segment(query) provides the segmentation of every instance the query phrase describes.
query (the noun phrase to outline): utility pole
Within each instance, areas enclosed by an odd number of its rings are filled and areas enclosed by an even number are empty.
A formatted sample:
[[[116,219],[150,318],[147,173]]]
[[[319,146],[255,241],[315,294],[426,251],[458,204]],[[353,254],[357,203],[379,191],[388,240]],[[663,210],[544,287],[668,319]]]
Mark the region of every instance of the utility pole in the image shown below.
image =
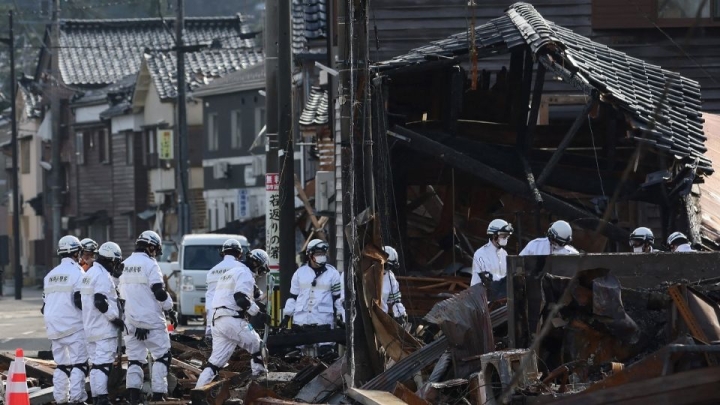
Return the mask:
[[[177,178],[180,185],[180,192],[178,198],[178,210],[180,235],[181,237],[192,232],[191,219],[188,197],[188,150],[187,127],[186,94],[186,83],[184,57],[185,52],[183,39],[184,21],[184,0],[177,0],[177,15],[175,23],[176,37],[176,59],[177,81],[177,98],[176,131],[178,142],[178,162],[176,170]]]
[[[290,282],[295,270],[295,215],[294,154],[291,116],[292,108],[291,79],[291,37],[290,33],[291,19],[291,0],[279,0],[278,5],[278,72],[277,76],[278,118],[278,159],[280,171],[279,199],[280,203],[280,227],[279,231],[280,253],[280,292],[282,302],[289,298]]]
[[[13,262],[15,285],[15,299],[18,300],[22,299],[23,276],[20,261],[20,205],[18,151],[18,138],[16,108],[16,92],[17,80],[15,70],[15,47],[13,21],[13,10],[8,11],[9,21],[9,37],[0,40],[9,46],[10,56],[10,66],[11,86],[10,95],[11,103],[12,169],[13,221]]]
[[[60,238],[61,232],[62,201],[60,192],[62,180],[61,175],[62,166],[60,153],[61,147],[61,118],[59,92],[59,84],[62,79],[59,68],[59,45],[60,29],[59,25],[60,11],[60,0],[54,0],[53,5],[52,24],[51,47],[51,71],[49,83],[50,87],[52,129],[51,148],[51,160],[52,170],[51,174],[52,214],[52,237],[51,246],[56,245]]]

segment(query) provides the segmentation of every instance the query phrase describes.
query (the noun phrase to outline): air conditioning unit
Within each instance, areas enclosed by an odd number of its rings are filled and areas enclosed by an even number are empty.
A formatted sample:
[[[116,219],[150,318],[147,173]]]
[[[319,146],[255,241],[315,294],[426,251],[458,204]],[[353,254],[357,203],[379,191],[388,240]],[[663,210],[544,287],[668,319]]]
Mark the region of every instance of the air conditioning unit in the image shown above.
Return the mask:
[[[315,208],[317,212],[325,212],[330,211],[330,198],[335,195],[335,187],[334,183],[335,177],[335,173],[331,171],[317,171],[315,179]]]
[[[213,178],[216,179],[223,179],[228,177],[229,166],[227,162],[218,162],[213,165]]]

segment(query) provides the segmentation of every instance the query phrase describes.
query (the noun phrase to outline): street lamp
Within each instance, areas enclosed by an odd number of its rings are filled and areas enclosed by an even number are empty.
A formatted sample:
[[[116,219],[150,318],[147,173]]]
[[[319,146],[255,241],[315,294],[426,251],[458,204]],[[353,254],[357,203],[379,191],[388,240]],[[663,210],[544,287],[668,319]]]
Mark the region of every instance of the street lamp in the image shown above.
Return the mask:
[[[10,52],[11,102],[12,162],[13,230],[13,256],[14,260],[13,264],[15,283],[15,299],[18,300],[22,299],[22,292],[23,280],[22,269],[20,265],[20,225],[19,216],[20,206],[19,202],[20,198],[19,194],[18,145],[17,120],[16,113],[16,86],[17,84],[15,72],[15,52],[13,22],[13,10],[8,11],[9,21],[9,38],[0,38],[0,42],[9,46]]]

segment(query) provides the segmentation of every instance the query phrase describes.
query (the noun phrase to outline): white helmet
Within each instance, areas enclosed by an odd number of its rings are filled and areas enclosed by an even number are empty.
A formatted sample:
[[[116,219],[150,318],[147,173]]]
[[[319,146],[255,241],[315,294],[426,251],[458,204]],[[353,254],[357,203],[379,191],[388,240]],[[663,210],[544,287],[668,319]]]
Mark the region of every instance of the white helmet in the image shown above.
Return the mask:
[[[269,270],[269,256],[264,250],[260,249],[254,249],[248,253],[246,263],[248,266],[254,273],[261,274],[267,273]]]
[[[328,243],[319,239],[314,239],[309,242],[309,243],[306,250],[306,255],[308,256],[312,256],[312,254],[318,251],[326,253],[329,249],[329,247]]]
[[[687,236],[680,232],[674,232],[668,237],[667,242],[668,245],[671,246],[675,244],[681,244],[688,243],[688,241]],[[681,242],[683,243],[678,243]]]
[[[386,262],[390,267],[394,269],[399,267],[399,257],[397,251],[393,247],[389,246],[384,246],[383,249],[386,254],[388,254],[388,257]]]
[[[634,242],[639,242],[651,244],[654,243],[654,234],[649,228],[645,227],[639,227],[632,232],[629,239],[630,239],[629,243],[631,247],[634,246]]]
[[[236,239],[240,244],[246,253],[251,251],[250,246],[251,246],[248,240],[245,236],[239,235],[238,236]]]
[[[157,248],[159,253],[161,252],[162,242],[160,236],[156,232],[149,230],[142,232],[136,241],[136,245],[141,245],[141,244],[149,246],[153,246]]]
[[[72,254],[81,251],[82,247],[80,241],[77,237],[70,235],[66,235],[61,238],[58,242],[57,254],[59,255]]]
[[[80,241],[80,243],[82,247],[82,251],[86,252],[90,252],[97,253],[98,249],[98,243],[96,242],[92,239],[88,238],[84,238],[84,239]]]
[[[489,224],[487,230],[487,235],[495,235],[499,233],[505,233],[512,234],[513,230],[512,226],[506,221],[501,219],[493,219]]]
[[[98,257],[103,258],[113,261],[122,261],[122,253],[119,245],[113,242],[105,242],[98,250]]]
[[[572,242],[572,229],[568,222],[560,220],[553,223],[548,230],[547,236],[550,240],[555,242],[562,246],[564,246]]]
[[[243,254],[243,248],[241,244],[238,240],[234,239],[227,239],[223,244],[221,250],[221,254],[229,254],[233,255],[232,252],[236,252],[234,255]],[[232,253],[226,253],[230,251]]]

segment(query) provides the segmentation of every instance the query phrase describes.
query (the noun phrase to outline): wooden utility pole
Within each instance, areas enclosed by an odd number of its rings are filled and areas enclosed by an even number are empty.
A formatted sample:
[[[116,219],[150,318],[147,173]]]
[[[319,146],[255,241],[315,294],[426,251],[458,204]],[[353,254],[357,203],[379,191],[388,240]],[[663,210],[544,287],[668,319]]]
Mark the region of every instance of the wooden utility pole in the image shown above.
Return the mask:
[[[266,122],[266,198],[265,202],[266,212],[266,248],[270,261],[269,267],[272,274],[279,270],[279,244],[276,238],[278,234],[274,231],[279,225],[277,216],[274,214],[276,209],[275,205],[277,197],[277,192],[271,190],[274,186],[273,182],[277,178],[278,170],[278,84],[277,80],[278,58],[278,0],[266,0],[264,33],[265,49],[265,76],[266,84],[265,88]]]
[[[295,235],[294,149],[292,130],[292,103],[291,80],[292,75],[291,56],[291,2],[287,0],[281,0],[278,4],[278,71],[277,75],[278,119],[278,165],[280,169],[279,199],[280,203],[279,251],[280,257],[280,291],[282,303],[289,298],[290,288],[290,281],[296,269],[295,256],[296,252]]]
[[[51,153],[51,188],[52,220],[52,239],[48,245],[54,246],[58,243],[61,233],[61,225],[62,207],[61,194],[62,182],[61,173],[62,167],[60,151],[61,149],[61,121],[59,85],[62,80],[61,74],[59,68],[59,44],[60,30],[59,26],[60,8],[60,0],[54,0],[53,4],[51,46],[51,70],[49,82],[50,89],[51,107],[50,111],[52,122]]]
[[[179,191],[178,206],[180,237],[192,233],[191,216],[189,204],[188,187],[188,159],[187,116],[186,91],[186,83],[184,57],[185,53],[183,36],[184,24],[184,0],[177,0],[177,15],[175,23],[176,37],[176,59],[177,81],[177,105],[176,130],[178,145],[178,164],[176,169],[180,187]]]

